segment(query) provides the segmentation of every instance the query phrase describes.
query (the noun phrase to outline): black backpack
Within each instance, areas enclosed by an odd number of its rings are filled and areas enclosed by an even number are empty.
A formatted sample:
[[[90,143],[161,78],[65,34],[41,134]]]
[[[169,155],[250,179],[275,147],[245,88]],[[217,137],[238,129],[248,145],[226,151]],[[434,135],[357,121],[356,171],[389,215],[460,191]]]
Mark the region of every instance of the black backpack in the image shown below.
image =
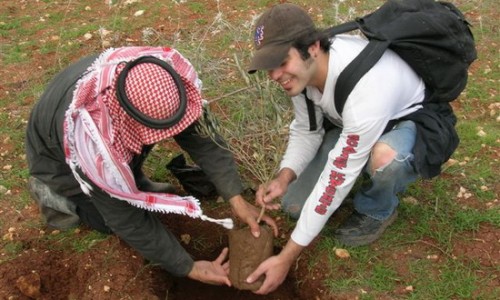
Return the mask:
[[[369,43],[361,52],[340,74],[336,84],[334,99],[336,109],[341,115],[347,97],[360,79],[380,58],[387,48],[391,49],[407,62],[423,80],[426,86],[426,101],[433,102],[449,102],[455,100],[466,86],[468,75],[468,67],[477,57],[473,35],[463,14],[452,3],[430,0],[389,0],[377,10],[363,17],[358,18],[353,21],[332,27],[326,30],[330,36],[358,29],[369,39]],[[316,123],[312,101],[307,98],[311,129],[315,131]]]

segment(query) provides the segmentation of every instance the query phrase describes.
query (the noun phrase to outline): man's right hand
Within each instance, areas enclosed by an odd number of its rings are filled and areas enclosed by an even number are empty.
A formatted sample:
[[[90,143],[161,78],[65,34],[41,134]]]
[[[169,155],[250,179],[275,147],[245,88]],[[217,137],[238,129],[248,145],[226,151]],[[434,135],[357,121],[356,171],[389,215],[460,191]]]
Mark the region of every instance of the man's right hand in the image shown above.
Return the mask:
[[[252,283],[262,275],[265,275],[265,279],[261,287],[253,293],[264,295],[276,290],[282,283],[285,279],[293,262],[297,259],[304,247],[296,243],[291,238],[287,243],[280,253],[267,259],[263,262],[246,279],[248,283]]]

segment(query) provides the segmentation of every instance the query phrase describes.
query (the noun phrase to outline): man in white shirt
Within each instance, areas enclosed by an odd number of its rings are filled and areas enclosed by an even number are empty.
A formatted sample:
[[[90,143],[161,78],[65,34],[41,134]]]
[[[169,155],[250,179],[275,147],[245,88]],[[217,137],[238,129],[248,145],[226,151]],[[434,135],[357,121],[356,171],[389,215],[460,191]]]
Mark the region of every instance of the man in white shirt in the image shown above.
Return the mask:
[[[249,74],[259,70],[267,71],[270,78],[276,81],[292,99],[296,117],[290,125],[289,143],[276,176],[272,181],[259,187],[256,197],[256,202],[270,209],[282,209],[299,220],[289,241],[280,253],[263,262],[247,279],[251,283],[264,274],[267,278],[256,294],[266,294],[276,289],[284,280],[291,265],[301,252],[320,232],[329,218],[345,199],[359,176],[366,173],[371,182],[363,187],[353,196],[354,212],[335,232],[336,239],[345,245],[354,246],[366,245],[375,241],[397,217],[398,193],[403,192],[407,185],[415,181],[419,174],[414,162],[414,147],[417,134],[416,123],[404,118],[421,109],[425,94],[425,86],[421,78],[394,52],[387,50],[377,64],[362,77],[350,94],[341,113],[337,112],[334,102],[335,84],[340,73],[359,53],[368,42],[363,38],[350,35],[340,35],[330,38],[323,32],[316,29],[311,19],[304,10],[294,4],[279,4],[264,12],[257,21],[254,40],[256,49],[249,70]],[[312,131],[305,96],[313,102],[317,128]],[[281,205],[272,201],[282,196]],[[326,122],[333,126],[325,129]]]

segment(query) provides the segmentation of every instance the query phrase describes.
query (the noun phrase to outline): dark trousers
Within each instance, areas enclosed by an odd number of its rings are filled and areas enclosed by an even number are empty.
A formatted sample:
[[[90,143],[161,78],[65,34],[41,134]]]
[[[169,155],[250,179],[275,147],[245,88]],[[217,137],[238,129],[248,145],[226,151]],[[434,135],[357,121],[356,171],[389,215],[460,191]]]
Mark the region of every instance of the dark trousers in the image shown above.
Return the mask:
[[[76,211],[82,223],[88,226],[93,229],[106,234],[111,234],[112,230],[106,225],[105,221],[102,216],[94,205],[91,201],[89,197],[83,193],[68,197],[68,199],[77,205]]]

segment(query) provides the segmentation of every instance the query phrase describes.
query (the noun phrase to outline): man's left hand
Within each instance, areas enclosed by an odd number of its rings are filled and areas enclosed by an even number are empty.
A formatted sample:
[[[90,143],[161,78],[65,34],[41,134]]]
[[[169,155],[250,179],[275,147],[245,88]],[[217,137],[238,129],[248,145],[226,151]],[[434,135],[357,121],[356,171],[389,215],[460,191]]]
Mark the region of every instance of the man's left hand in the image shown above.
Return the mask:
[[[261,275],[265,275],[265,279],[262,286],[254,293],[264,295],[273,291],[279,287],[285,279],[292,263],[297,259],[304,247],[296,243],[291,238],[289,240],[278,256],[273,256],[261,263],[253,273],[248,276],[247,282],[251,283],[258,279]]]
[[[279,255],[269,258],[260,264],[258,268],[247,278],[247,283],[252,283],[256,280],[262,275],[265,275],[265,279],[261,287],[253,293],[264,295],[274,291],[280,286],[285,279],[293,261],[283,259],[283,257]]]

